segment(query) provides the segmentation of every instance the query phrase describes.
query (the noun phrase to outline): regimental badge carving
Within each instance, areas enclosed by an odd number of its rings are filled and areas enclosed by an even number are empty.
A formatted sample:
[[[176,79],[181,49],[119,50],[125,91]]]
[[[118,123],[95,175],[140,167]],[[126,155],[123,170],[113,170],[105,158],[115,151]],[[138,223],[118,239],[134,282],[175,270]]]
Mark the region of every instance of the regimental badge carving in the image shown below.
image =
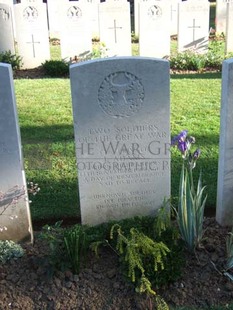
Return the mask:
[[[162,10],[159,6],[155,5],[152,5],[148,10],[148,16],[149,14],[150,18],[155,19],[159,19],[162,15]]]
[[[0,17],[4,20],[9,20],[10,16],[9,11],[8,13],[5,9],[1,8],[0,9]]]
[[[38,12],[36,8],[32,6],[29,6],[25,8],[23,12],[23,15],[24,19],[28,20],[30,22],[35,21],[38,17]]]
[[[139,111],[143,104],[145,94],[144,93],[144,88],[142,84],[139,79],[134,75],[128,72],[117,72],[111,74],[105,78],[100,87],[98,93],[98,101],[100,106],[105,113],[113,117],[117,118],[128,117]]]
[[[82,12],[80,8],[76,6],[73,6],[69,8],[67,14],[68,17],[72,19],[76,20],[82,17]]]

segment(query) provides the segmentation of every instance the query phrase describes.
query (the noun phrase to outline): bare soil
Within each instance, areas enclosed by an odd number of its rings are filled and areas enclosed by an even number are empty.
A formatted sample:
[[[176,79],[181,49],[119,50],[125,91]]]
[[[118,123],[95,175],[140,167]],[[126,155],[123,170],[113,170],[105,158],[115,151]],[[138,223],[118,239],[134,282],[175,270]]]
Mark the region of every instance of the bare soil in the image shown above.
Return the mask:
[[[102,310],[153,309],[153,301],[144,295],[136,293],[133,286],[123,277],[116,253],[109,248],[102,248],[99,258],[90,252],[85,265],[81,267],[81,272],[77,276],[69,270],[57,271],[52,275],[48,274],[49,267],[47,261],[48,245],[37,236],[39,232],[35,232],[35,244],[22,244],[26,254],[21,258],[9,261],[5,264],[0,266],[0,309],[30,309],[78,310]],[[225,239],[230,229],[221,227],[216,222],[214,218],[206,218],[205,223],[206,229],[203,242],[203,247],[197,251],[196,256],[186,252],[185,257],[186,264],[183,269],[181,278],[177,281],[161,288],[157,291],[170,306],[191,306],[195,309],[207,309],[213,306],[226,306],[233,302],[233,283],[222,273],[226,256],[225,245]]]

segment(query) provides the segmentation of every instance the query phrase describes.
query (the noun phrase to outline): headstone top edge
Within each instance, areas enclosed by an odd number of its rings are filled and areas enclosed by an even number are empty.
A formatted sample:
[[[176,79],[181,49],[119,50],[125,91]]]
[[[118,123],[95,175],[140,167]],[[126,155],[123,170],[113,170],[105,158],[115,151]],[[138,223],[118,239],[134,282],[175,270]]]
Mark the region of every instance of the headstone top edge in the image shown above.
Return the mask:
[[[233,64],[233,58],[230,58],[225,60],[224,59],[223,64],[225,63],[226,64],[230,64],[228,65]]]
[[[7,74],[8,78],[12,79],[13,81],[13,75],[12,66],[10,64],[2,63],[0,61],[0,73],[3,74]]]
[[[130,61],[140,61],[142,60],[147,61],[152,61],[156,62],[165,63],[169,64],[169,61],[165,59],[160,58],[146,57],[134,56],[136,57],[118,56],[116,57],[112,57],[96,59],[86,61],[80,62],[82,63],[77,63],[70,65],[70,70],[72,70],[78,67],[79,67],[90,64],[96,63],[100,63],[102,62],[106,64],[108,62],[113,62],[121,60]]]
[[[6,68],[10,69],[11,67],[11,65],[9,64],[0,62],[0,68]]]

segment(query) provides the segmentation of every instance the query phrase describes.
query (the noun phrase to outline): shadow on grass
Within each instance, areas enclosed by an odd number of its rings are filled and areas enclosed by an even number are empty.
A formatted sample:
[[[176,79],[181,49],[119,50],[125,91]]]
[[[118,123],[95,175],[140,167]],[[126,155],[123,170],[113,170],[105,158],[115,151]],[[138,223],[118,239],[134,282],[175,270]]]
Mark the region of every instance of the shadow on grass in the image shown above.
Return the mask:
[[[37,171],[37,175],[34,176],[41,189],[37,195],[31,199],[33,203],[30,204],[31,214],[33,222],[38,222],[49,223],[61,220],[71,219],[72,217],[77,222],[80,217],[79,199],[78,186],[78,180],[73,180],[65,179],[56,180],[52,178],[46,179],[45,173],[41,174],[40,171]]]
[[[221,79],[222,73],[220,72],[208,72],[204,73],[200,73],[184,74],[171,74],[171,79]]]
[[[38,143],[42,142],[45,143],[52,143],[64,141],[71,142],[69,141],[74,141],[74,129],[73,125],[54,125],[50,126],[45,125],[41,126],[20,126],[22,141],[23,144]]]

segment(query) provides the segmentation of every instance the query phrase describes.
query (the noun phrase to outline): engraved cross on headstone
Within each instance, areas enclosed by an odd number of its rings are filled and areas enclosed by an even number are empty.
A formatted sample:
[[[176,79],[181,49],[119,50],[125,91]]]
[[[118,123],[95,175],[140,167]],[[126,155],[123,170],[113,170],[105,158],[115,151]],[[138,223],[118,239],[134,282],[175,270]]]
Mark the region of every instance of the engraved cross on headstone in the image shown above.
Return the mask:
[[[33,57],[35,58],[36,57],[35,52],[35,44],[40,44],[40,42],[35,42],[34,40],[34,36],[32,33],[31,38],[32,38],[31,42],[27,42],[25,43],[32,44],[33,52]]]
[[[117,27],[116,25],[116,21],[114,18],[114,27],[110,27],[107,29],[114,29],[114,31],[115,43],[117,43],[117,29],[122,29],[122,27]]]
[[[193,24],[194,25],[190,26],[187,27],[193,29],[193,41],[195,41],[195,30],[198,28],[202,28],[200,26],[196,26],[196,21],[197,20],[193,19]]]

